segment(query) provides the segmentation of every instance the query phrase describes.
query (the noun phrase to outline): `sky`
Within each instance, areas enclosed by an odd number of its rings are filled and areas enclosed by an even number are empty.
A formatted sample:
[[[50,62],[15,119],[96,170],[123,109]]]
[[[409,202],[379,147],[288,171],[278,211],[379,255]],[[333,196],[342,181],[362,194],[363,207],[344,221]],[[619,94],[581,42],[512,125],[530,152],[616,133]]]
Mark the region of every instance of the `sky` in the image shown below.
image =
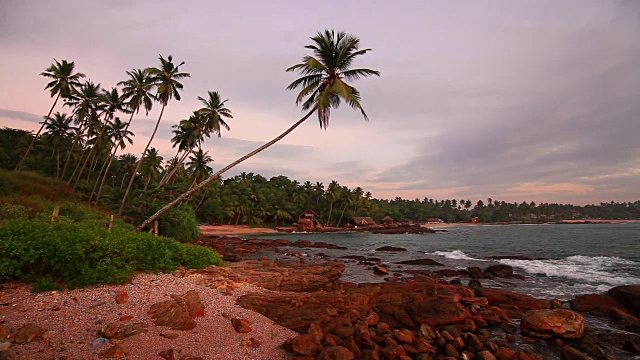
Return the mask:
[[[321,130],[316,118],[310,118],[282,141],[224,174],[225,178],[246,170],[267,177],[285,175],[296,180],[329,183],[332,179],[352,188],[358,186],[380,198],[488,199],[583,204],[640,200],[640,1],[563,0],[391,1],[204,1],[130,1],[0,0],[0,126],[35,130],[53,102],[39,74],[56,59],[74,61],[78,70],[107,90],[126,78],[125,71],[159,65],[158,56],[172,55],[192,77],[183,81],[182,101],[170,101],[153,144],[167,160],[176,153],[170,144],[172,126],[201,106],[197,98],[212,90],[220,92],[235,117],[229,121],[231,131],[207,140],[203,147],[212,157],[215,171],[283,132],[304,114],[295,104],[296,93],[285,89],[298,75],[284,70],[309,54],[310,37],[326,28],[349,32],[361,38],[361,47],[374,49],[358,59],[353,66],[379,70],[382,76],[362,79],[352,84],[359,89],[369,122],[348,106],[332,111],[328,130]],[[161,109],[156,105],[150,113],[134,117],[135,144],[125,150],[139,155],[147,141]],[[58,106],[55,111],[70,112],[70,108]]]

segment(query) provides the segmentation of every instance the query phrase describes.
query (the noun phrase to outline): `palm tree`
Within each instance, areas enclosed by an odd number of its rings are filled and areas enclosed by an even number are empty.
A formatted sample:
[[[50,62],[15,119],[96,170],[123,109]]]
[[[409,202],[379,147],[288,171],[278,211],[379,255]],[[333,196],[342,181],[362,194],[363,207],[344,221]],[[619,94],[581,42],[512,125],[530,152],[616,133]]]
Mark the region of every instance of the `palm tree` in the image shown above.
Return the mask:
[[[64,98],[68,97],[76,86],[79,86],[79,79],[80,79],[86,76],[81,73],[74,73],[75,63],[64,60],[60,62],[54,59],[55,63],[50,65],[44,72],[40,73],[41,76],[52,79],[45,87],[45,89],[49,89],[51,97],[55,97],[54,102],[37,133],[36,133],[17,166],[15,170],[20,170],[22,164],[31,150],[36,139],[42,131],[50,117],[61,95]]]
[[[125,124],[117,116],[114,121],[110,124],[110,128],[108,130],[109,134],[107,135],[113,140],[113,144],[114,150],[111,154],[109,159],[105,170],[101,180],[99,189],[96,196],[95,203],[97,205],[99,201],[100,196],[110,168],[118,148],[122,149],[126,148],[126,143],[133,144],[132,136],[134,136],[133,132],[127,130],[130,122]],[[101,178],[99,176],[98,180]],[[95,185],[94,190],[95,192]]]
[[[190,77],[190,73],[183,73],[179,72],[179,67],[185,63],[183,62],[176,66],[174,65],[172,55],[165,59],[161,55],[159,58],[161,64],[160,68],[149,68],[146,70],[149,74],[156,89],[156,99],[162,103],[161,111],[152,134],[142,154],[143,158],[156,133],[164,111],[169,101],[173,98],[180,102],[181,98],[179,91],[183,89],[183,85],[178,80]],[[118,216],[122,214],[125,204],[136,174],[140,167],[139,162],[130,180],[122,200],[118,213]]]
[[[56,178],[60,178],[60,148],[63,142],[71,137],[74,129],[71,125],[73,119],[67,116],[67,114],[61,114],[57,111],[51,120],[46,125],[46,136],[52,140],[54,151],[56,154]]]
[[[166,171],[157,188],[159,189],[169,181],[182,166],[185,160],[196,146],[200,146],[204,139],[205,133],[203,118],[202,119],[195,111],[188,119],[182,120],[177,125],[173,125],[174,131],[173,129],[174,136],[172,139],[172,147],[177,147],[178,149],[175,156],[176,160]]]
[[[310,111],[284,132],[267,143],[230,164],[170,202],[137,227],[136,231],[142,229],[173,206],[185,199],[199,189],[231,168],[269,147],[282,139],[316,112],[321,128],[327,128],[329,121],[331,108],[338,108],[342,99],[354,109],[358,109],[366,120],[368,119],[360,102],[360,94],[357,89],[346,83],[364,77],[381,75],[378,71],[363,68],[357,69],[351,69],[351,65],[358,56],[366,54],[371,49],[360,49],[359,39],[353,35],[326,29],[323,33],[319,33],[312,37],[313,44],[306,47],[312,50],[315,56],[305,56],[302,62],[287,69],[287,71],[299,71],[303,76],[290,84],[287,89],[291,90],[302,88],[296,99],[296,104],[302,103],[302,109]]]
[[[97,112],[100,98],[100,84],[95,84],[89,80],[79,86],[79,90],[74,88],[65,105],[69,106],[74,108],[74,122],[77,126],[76,134],[71,147],[68,152],[62,172],[61,178],[64,179],[68,165],[69,165],[71,156],[76,146],[80,142],[81,136],[91,128],[92,121],[95,117]],[[69,180],[69,184],[74,176],[77,170],[77,165]],[[86,149],[87,148],[83,148],[83,156]]]
[[[207,177],[211,173],[212,169],[208,164],[213,161],[212,157],[207,153],[209,151],[203,152],[202,148],[199,148],[198,151],[194,151],[192,156],[189,157],[190,162],[187,162],[187,167],[191,174],[193,178],[192,187],[200,180]]]
[[[148,149],[148,150],[144,158],[138,162],[142,165],[139,168],[140,171],[146,179],[144,190],[145,190],[151,181],[158,179],[162,169],[162,165],[163,157],[159,155],[158,150],[152,147]]]

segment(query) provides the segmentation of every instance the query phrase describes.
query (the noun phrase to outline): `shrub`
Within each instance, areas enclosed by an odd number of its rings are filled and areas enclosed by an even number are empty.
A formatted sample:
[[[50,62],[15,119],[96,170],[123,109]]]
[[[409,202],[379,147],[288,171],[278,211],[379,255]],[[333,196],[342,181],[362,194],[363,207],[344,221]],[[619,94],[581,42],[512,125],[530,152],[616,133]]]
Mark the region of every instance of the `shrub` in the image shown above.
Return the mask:
[[[30,215],[29,209],[22,205],[18,204],[0,203],[0,220],[5,220],[20,219],[22,218],[27,219]]]
[[[61,291],[62,287],[50,276],[43,276],[36,281],[32,286],[31,291],[33,293],[38,293],[48,291]]]
[[[180,242],[185,243],[190,243],[195,241],[200,234],[199,224],[197,220],[193,209],[188,206],[185,205],[172,208],[160,217],[158,221],[159,225],[159,231],[160,235],[171,237]]]

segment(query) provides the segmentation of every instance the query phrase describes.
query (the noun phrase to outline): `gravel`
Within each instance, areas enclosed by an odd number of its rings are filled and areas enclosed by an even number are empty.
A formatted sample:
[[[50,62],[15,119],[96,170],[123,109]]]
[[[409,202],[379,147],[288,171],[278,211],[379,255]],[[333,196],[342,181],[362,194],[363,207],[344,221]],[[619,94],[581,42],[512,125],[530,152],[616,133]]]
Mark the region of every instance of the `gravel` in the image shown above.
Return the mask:
[[[237,297],[250,292],[262,291],[257,287],[245,283],[235,289],[233,295],[225,295],[217,290],[195,284],[195,277],[179,278],[169,274],[138,274],[129,284],[104,286],[61,292],[54,291],[37,294],[29,293],[29,286],[22,283],[5,283],[0,293],[0,323],[11,332],[28,323],[35,323],[46,331],[33,342],[22,345],[14,344],[8,351],[18,359],[99,359],[99,353],[118,343],[125,352],[124,359],[161,359],[160,352],[171,348],[193,356],[199,356],[205,359],[290,359],[294,356],[278,348],[286,339],[298,334],[277,324],[262,315],[235,305]],[[205,307],[205,316],[196,318],[197,328],[187,331],[179,331],[154,325],[152,320],[146,313],[153,303],[170,299],[171,294],[181,295],[190,290],[197,290]],[[97,338],[96,331],[109,322],[119,322],[124,316],[133,316],[130,320],[122,321],[124,325],[136,322],[146,323],[149,332],[135,335],[120,341],[114,339],[95,350],[90,349],[90,343]],[[236,334],[231,324],[230,318],[246,319],[253,324],[251,333]],[[129,293],[129,300],[123,304],[116,304],[116,293],[119,289]],[[251,338],[260,341],[260,346],[254,349],[247,344],[254,344]],[[160,334],[178,334],[176,339],[166,338]]]

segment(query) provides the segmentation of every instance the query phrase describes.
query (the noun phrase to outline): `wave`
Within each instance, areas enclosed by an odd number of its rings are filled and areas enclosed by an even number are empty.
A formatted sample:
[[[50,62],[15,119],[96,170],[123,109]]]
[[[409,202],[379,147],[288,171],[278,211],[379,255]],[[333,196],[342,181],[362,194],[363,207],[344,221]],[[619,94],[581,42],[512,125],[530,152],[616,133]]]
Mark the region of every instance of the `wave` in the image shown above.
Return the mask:
[[[469,256],[462,251],[460,250],[454,250],[452,251],[441,251],[429,252],[425,252],[425,254],[430,254],[435,255],[442,256],[448,259],[466,260],[481,261],[489,261],[487,260],[474,258]]]
[[[631,265],[640,266],[640,264],[629,260],[616,257],[608,257],[604,256],[592,257],[580,255],[575,255],[563,259],[533,260],[499,259],[500,263],[519,268],[530,274],[541,275],[549,277],[564,278],[573,281],[594,285],[604,289],[615,286],[633,284],[640,284],[640,278],[619,270],[621,265]],[[619,271],[615,273],[612,271]]]

